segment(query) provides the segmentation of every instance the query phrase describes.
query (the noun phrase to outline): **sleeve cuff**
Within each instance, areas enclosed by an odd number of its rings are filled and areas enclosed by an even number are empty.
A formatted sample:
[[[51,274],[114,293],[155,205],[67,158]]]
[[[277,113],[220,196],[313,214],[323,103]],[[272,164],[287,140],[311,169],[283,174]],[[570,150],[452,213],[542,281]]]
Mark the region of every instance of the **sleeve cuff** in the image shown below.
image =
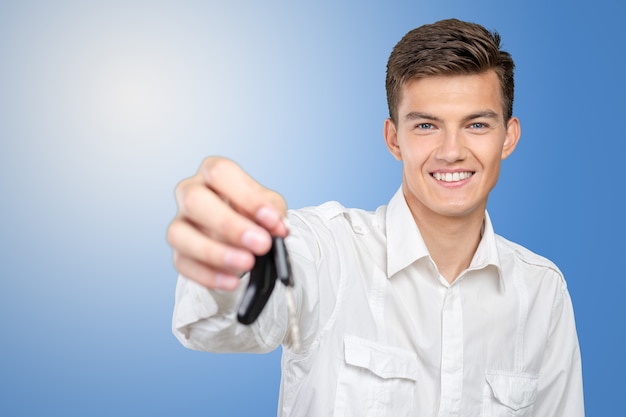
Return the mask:
[[[173,318],[173,330],[177,337],[182,336],[188,340],[191,326],[199,321],[213,317],[219,314],[222,315],[232,311],[236,308],[237,301],[239,296],[239,290],[230,292],[210,290],[193,281],[188,279],[183,276],[179,276],[176,289],[176,299]],[[240,288],[244,287],[240,284]]]

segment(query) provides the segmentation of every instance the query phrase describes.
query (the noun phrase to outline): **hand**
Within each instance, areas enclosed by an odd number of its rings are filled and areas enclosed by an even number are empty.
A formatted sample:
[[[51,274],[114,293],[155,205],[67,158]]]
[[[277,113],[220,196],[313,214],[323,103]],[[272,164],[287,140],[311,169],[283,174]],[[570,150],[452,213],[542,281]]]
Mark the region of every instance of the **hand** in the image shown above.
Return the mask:
[[[271,236],[284,237],[289,233],[283,219],[286,213],[286,203],[279,194],[262,186],[249,176],[236,164],[228,159],[212,157],[204,160],[198,171],[194,176],[179,183],[175,193],[179,211],[167,230],[167,239],[173,250],[174,265],[180,274],[209,288],[232,290],[238,287],[240,274],[251,269],[254,264],[254,255],[263,255],[271,248]]]

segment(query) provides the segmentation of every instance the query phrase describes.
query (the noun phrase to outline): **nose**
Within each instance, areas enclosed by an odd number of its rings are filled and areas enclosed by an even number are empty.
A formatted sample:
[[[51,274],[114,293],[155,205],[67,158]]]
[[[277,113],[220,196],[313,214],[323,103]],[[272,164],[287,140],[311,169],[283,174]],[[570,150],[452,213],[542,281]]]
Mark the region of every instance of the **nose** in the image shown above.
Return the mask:
[[[460,132],[454,131],[444,132],[441,138],[441,141],[436,153],[436,157],[447,162],[452,163],[465,159],[465,145],[463,136]]]

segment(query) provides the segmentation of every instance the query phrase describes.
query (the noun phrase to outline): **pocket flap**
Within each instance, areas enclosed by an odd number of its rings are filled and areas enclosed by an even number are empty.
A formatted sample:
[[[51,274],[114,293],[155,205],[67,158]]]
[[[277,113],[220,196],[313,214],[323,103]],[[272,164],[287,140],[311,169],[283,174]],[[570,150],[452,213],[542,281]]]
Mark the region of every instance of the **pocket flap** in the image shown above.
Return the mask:
[[[495,398],[502,404],[513,410],[518,410],[532,405],[535,401],[538,383],[538,378],[536,375],[520,373],[511,373],[487,371],[486,378]]]
[[[417,381],[417,357],[415,353],[400,348],[382,345],[371,341],[355,337],[348,336],[344,340],[345,359],[348,364],[358,367],[367,369],[376,375],[384,379],[395,378],[401,378]]]

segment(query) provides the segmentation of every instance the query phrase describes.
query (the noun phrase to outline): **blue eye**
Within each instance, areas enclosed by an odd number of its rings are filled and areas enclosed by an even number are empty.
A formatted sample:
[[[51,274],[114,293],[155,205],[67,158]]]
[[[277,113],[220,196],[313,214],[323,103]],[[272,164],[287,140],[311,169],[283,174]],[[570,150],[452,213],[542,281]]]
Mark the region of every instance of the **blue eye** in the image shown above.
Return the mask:
[[[470,124],[470,128],[475,129],[483,129],[488,127],[488,125],[484,123],[479,122],[475,122],[475,123]]]
[[[418,129],[431,129],[435,127],[430,123],[420,123],[416,125],[417,130]]]

